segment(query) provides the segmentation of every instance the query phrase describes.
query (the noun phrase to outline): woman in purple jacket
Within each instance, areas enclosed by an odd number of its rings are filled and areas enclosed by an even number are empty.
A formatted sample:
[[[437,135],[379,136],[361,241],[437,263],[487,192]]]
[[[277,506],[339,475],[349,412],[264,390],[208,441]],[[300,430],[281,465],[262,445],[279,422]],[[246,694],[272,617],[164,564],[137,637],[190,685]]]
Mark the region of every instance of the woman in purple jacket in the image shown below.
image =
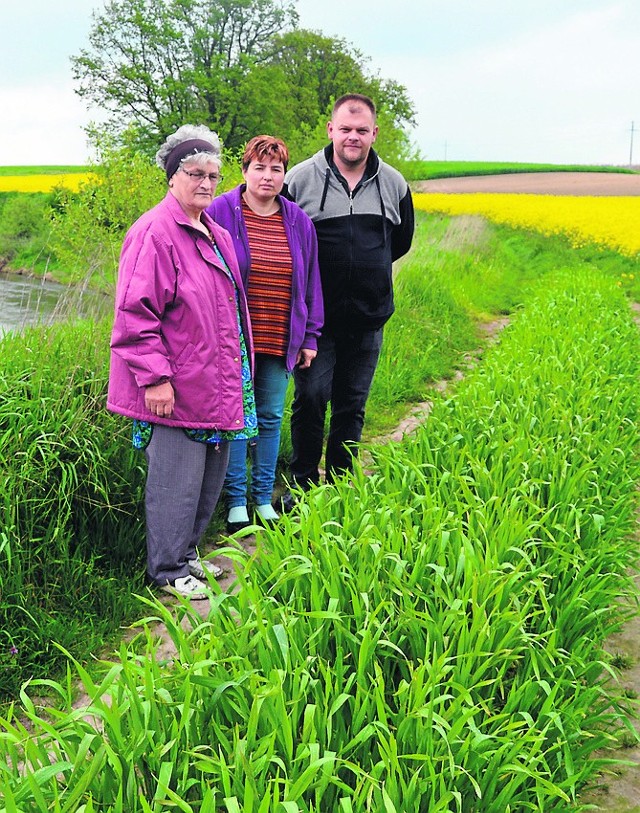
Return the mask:
[[[251,493],[259,521],[267,523],[277,520],[278,516],[271,504],[280,439],[280,430],[289,375],[295,366],[308,368],[317,353],[317,340],[323,320],[322,296],[317,257],[317,241],[313,223],[300,207],[281,196],[289,156],[287,148],[281,140],[267,135],[259,135],[250,140],[246,146],[242,161],[244,183],[213,201],[207,211],[215,221],[230,232],[246,291],[251,318],[255,351],[255,371],[254,384],[258,423],[258,438],[250,446],[252,464]],[[226,527],[231,533],[247,526],[250,522],[247,507],[247,440],[236,440],[232,444],[225,486],[229,510]]]
[[[145,497],[147,544],[147,574],[153,583],[175,594],[194,599],[207,598],[207,576],[219,577],[223,570],[199,556],[198,547],[218,501],[224,481],[231,439],[255,437],[257,426],[251,378],[252,351],[250,317],[231,237],[207,215],[221,172],[219,137],[203,126],[184,125],[171,135],[156,154],[157,163],[165,170],[169,189],[163,201],[140,217],[128,231],[121,252],[112,338],[108,409],[133,419],[133,443],[138,448],[144,448],[148,464]]]

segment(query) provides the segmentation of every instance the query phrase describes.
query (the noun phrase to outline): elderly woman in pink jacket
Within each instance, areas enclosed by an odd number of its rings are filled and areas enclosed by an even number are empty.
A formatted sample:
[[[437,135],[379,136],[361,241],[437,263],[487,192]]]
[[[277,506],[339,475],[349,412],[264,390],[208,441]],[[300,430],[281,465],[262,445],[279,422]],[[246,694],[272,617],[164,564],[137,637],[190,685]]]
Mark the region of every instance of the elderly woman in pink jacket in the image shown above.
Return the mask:
[[[166,198],[136,221],[126,235],[120,258],[112,338],[108,409],[132,419],[133,445],[146,451],[147,467],[145,502],[147,545],[147,574],[152,583],[175,594],[192,599],[207,598],[207,576],[219,577],[223,572],[215,563],[200,558],[198,547],[218,501],[226,473],[230,440],[257,436],[255,405],[251,381],[252,354],[250,319],[231,237],[206,214],[220,179],[221,157],[218,136],[203,126],[184,125],[168,138],[156,155],[157,162],[165,171],[169,187]]]

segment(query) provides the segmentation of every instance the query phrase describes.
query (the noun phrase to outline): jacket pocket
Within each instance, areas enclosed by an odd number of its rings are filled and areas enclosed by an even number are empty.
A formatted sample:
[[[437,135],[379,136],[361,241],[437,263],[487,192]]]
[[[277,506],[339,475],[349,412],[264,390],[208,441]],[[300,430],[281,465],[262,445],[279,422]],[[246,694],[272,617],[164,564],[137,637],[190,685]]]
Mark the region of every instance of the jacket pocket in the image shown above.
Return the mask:
[[[195,348],[192,342],[188,342],[175,360],[171,362],[172,371],[175,374],[179,373],[182,368],[188,363],[193,355]]]

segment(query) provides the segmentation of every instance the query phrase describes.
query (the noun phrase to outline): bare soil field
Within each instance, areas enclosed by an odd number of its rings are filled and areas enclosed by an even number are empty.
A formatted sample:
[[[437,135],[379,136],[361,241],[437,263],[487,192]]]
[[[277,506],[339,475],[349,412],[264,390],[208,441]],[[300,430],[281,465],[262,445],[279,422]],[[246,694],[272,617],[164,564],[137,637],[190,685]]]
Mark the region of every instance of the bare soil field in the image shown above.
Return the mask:
[[[640,196],[640,174],[631,174],[596,172],[541,172],[539,173],[523,173],[447,178],[416,182],[412,187],[419,192],[448,193],[497,193],[538,194],[580,196]]]

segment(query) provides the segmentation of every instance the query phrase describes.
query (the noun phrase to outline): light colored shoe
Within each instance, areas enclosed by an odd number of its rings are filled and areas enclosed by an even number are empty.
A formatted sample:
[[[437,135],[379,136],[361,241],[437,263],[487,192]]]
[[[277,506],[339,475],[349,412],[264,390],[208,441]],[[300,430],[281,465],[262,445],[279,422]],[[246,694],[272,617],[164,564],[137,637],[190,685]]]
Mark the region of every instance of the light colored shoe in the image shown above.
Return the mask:
[[[278,521],[280,517],[271,504],[265,504],[257,505],[255,509],[260,521],[267,526]]]
[[[206,585],[191,575],[187,575],[189,576],[176,578],[172,584],[168,583],[162,586],[163,590],[174,595],[195,600],[203,600],[209,598],[209,593]]]
[[[232,523],[241,523],[249,524],[250,522],[246,505],[242,505],[238,506],[235,506],[229,509],[227,518],[227,522]]]
[[[247,527],[251,524],[248,514],[246,505],[242,505],[240,506],[235,506],[229,509],[226,524],[226,531],[229,536]]]
[[[190,574],[197,579],[206,581],[207,573],[211,574],[216,579],[221,578],[224,574],[224,570],[210,561],[199,559],[189,560],[187,562]]]

